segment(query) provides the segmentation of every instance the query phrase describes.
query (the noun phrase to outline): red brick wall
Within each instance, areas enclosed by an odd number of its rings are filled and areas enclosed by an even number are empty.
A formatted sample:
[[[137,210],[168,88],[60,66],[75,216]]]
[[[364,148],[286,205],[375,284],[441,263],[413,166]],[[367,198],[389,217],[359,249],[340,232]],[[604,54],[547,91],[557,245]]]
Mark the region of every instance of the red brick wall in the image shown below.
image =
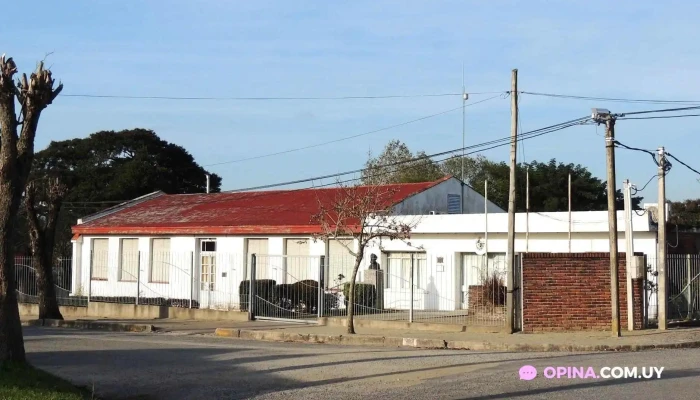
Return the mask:
[[[523,253],[523,332],[575,330],[610,330],[611,324],[609,253]],[[622,252],[619,256],[619,287],[621,330],[627,330],[626,265],[625,256]],[[642,329],[643,280],[634,279],[633,284],[634,322],[635,329]]]

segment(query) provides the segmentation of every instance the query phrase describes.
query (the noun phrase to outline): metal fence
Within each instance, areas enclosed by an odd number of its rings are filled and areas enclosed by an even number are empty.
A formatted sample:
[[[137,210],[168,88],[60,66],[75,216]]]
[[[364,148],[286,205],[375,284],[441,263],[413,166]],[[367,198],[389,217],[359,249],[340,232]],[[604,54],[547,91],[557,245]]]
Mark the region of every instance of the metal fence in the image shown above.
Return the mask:
[[[505,281],[505,255],[458,257],[455,264],[438,259],[427,259],[424,253],[389,253],[384,260],[385,265],[376,269],[360,268],[356,277],[354,315],[359,319],[369,319],[389,321],[422,322],[457,324],[505,325],[506,294]],[[323,317],[346,317],[348,312],[349,288],[353,273],[354,257],[332,256],[327,259],[322,256],[291,256],[257,255],[255,259],[255,275],[247,284],[254,292],[253,298],[254,314],[260,318],[281,319],[303,321]]]
[[[18,301],[22,303],[38,303],[38,297],[39,293],[37,279],[37,273],[32,263],[33,257],[19,256],[15,258],[15,278],[17,290]],[[61,258],[56,260],[53,269],[54,286],[58,304],[69,306],[87,306],[87,296],[81,295],[71,295],[72,280],[71,269],[71,258]]]
[[[89,302],[106,302],[127,304],[248,311],[251,300],[250,295],[253,288],[253,310],[258,317],[315,322],[318,317],[347,317],[349,289],[355,258],[348,255],[319,256],[257,255],[255,259],[255,274],[252,278],[253,255],[217,252],[148,252],[134,251],[127,242],[116,251],[93,251],[76,271],[72,271],[70,260],[62,260],[55,269],[57,296],[61,305],[85,305]],[[422,252],[393,252],[383,254],[374,269],[369,267],[370,259],[364,261],[356,276],[354,313],[358,319],[500,326],[505,324],[506,296],[505,254],[474,255],[466,254],[448,258],[428,257]],[[37,302],[36,277],[29,258],[17,259],[19,301]]]
[[[667,320],[674,321],[700,319],[700,255],[694,254],[668,254],[666,261],[667,291]],[[645,284],[646,321],[648,326],[656,324],[658,312],[658,270],[657,259],[649,257],[647,261],[647,278]]]

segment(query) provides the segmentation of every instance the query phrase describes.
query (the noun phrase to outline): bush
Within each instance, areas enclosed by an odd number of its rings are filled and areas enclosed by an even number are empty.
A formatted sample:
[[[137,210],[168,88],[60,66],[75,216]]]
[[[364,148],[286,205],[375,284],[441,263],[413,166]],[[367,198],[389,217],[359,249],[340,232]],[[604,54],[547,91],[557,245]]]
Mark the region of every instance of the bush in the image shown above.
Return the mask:
[[[317,307],[318,301],[319,285],[317,281],[313,280],[303,280],[292,284],[284,284],[276,285],[275,289],[276,293],[276,303],[282,308],[289,310],[308,313],[315,311]]]
[[[483,293],[482,291],[483,298],[485,303],[500,306],[505,305],[506,301],[506,293],[507,289],[504,283],[502,278],[495,272],[486,278],[484,283],[482,287]]]
[[[255,280],[256,290],[256,296],[268,301],[271,302],[275,302],[275,293],[276,281],[268,279]],[[250,280],[243,280],[239,286],[239,297],[240,309],[243,311],[248,311]]]
[[[354,303],[356,306],[360,306],[372,308],[376,308],[376,301],[377,295],[375,286],[371,284],[357,283],[355,285],[355,299]],[[345,298],[346,307],[348,303],[350,287],[350,283],[345,283],[343,289],[343,294]]]

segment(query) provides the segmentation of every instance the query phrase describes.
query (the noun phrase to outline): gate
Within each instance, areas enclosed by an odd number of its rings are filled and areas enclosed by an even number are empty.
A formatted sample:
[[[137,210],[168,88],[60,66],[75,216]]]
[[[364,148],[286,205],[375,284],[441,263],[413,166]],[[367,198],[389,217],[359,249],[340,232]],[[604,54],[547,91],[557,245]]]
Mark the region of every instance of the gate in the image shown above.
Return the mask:
[[[668,299],[667,318],[670,320],[691,320],[700,319],[700,255],[682,254],[671,254],[667,256],[666,262]]]
[[[252,306],[249,312],[257,319],[277,320],[306,323],[317,323],[317,319],[322,313],[322,305],[319,301],[320,295],[323,291],[319,289],[319,282],[323,282],[323,270],[324,256],[257,255],[253,253],[249,261],[250,279],[242,287],[242,299],[247,299],[242,309],[247,309],[252,300]],[[258,274],[267,277],[266,279],[257,279]]]

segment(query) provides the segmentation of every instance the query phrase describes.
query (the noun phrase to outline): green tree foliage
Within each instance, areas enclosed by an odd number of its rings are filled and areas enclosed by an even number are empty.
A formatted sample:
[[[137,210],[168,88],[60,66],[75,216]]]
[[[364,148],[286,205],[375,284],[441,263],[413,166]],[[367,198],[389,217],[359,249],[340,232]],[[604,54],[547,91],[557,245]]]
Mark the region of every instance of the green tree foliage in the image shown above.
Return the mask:
[[[369,185],[393,183],[411,183],[437,180],[445,175],[439,166],[426,156],[425,152],[421,151],[413,154],[407,146],[398,140],[392,140],[385,147],[382,153],[374,158],[370,157],[366,164],[361,178],[362,184]]]
[[[600,211],[607,210],[607,183],[597,178],[585,167],[578,164],[565,164],[552,159],[546,163],[534,161],[527,164],[518,164],[516,172],[517,181],[516,202],[516,211],[521,212],[526,210],[526,178],[529,164],[530,198],[530,210],[536,212],[568,211],[568,174],[571,173],[572,181],[572,211]],[[488,199],[507,210],[510,167],[504,162],[493,162],[481,156],[465,159],[465,181],[483,196],[484,182],[488,178]],[[460,159],[456,158],[447,161],[444,166],[445,172],[459,177]],[[616,204],[618,209],[623,209],[623,192],[619,188],[616,192]],[[643,197],[632,196],[633,208],[638,209]]]
[[[45,149],[37,153],[32,167],[32,180],[57,176],[68,189],[58,222],[56,246],[56,254],[66,256],[70,254],[70,227],[80,218],[114,205],[121,201],[129,200],[159,190],[169,193],[202,193],[206,191],[206,170],[196,163],[193,157],[182,147],[159,138],[155,132],[144,129],[118,131],[101,131],[84,138],[53,142]],[[210,191],[220,192],[221,178],[215,174],[210,174]]]
[[[568,173],[572,174],[572,209],[578,211],[596,211],[607,210],[607,183],[594,176],[585,166],[563,163],[553,159],[545,163],[534,161],[529,163],[530,189],[530,209],[535,212],[568,211]],[[433,181],[450,174],[460,179],[462,172],[462,166],[460,157],[451,159],[440,165],[428,158],[424,152],[413,153],[405,144],[397,140],[391,140],[381,154],[367,162],[362,177],[363,184],[403,183]],[[510,167],[504,162],[495,162],[480,155],[474,157],[464,157],[464,181],[481,194],[484,195],[484,181],[488,180],[488,198],[502,208],[507,210]],[[526,193],[525,189],[527,165],[519,164],[516,171],[518,182],[516,205],[517,211],[525,211],[526,201]],[[616,201],[618,209],[623,209],[623,195],[621,190],[617,190]],[[633,197],[633,207],[637,209],[643,197]]]
[[[670,223],[677,224],[680,229],[685,229],[700,228],[700,198],[696,199],[691,199],[683,201],[671,203],[671,212]]]

